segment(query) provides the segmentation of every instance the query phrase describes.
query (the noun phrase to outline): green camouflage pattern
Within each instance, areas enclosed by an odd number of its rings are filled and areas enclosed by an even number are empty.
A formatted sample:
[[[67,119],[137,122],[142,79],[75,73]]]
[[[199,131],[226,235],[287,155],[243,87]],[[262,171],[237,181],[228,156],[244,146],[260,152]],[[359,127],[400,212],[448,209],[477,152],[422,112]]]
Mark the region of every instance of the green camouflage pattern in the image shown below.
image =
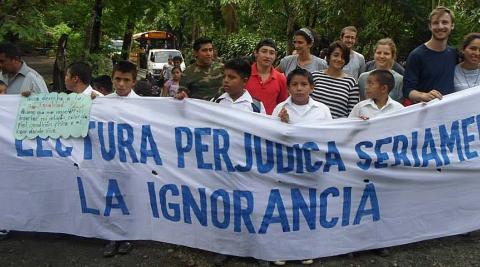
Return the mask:
[[[180,87],[188,88],[188,93],[189,97],[199,99],[210,100],[222,91],[223,71],[223,64],[217,62],[213,62],[209,67],[200,66],[195,63],[187,67],[183,73],[180,82]]]

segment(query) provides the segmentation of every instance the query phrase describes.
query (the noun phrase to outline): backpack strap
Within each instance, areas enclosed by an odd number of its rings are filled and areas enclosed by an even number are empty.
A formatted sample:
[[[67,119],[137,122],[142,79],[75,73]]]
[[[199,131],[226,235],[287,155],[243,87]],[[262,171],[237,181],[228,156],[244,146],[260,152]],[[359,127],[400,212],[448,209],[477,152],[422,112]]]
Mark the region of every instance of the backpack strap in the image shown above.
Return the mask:
[[[253,111],[253,112],[258,113],[262,112],[261,111],[261,102],[258,100],[254,98],[252,98],[252,103],[251,103]]]
[[[221,103],[219,102],[223,99],[219,97],[223,94],[219,94],[219,93],[215,95],[210,101],[210,102]]]

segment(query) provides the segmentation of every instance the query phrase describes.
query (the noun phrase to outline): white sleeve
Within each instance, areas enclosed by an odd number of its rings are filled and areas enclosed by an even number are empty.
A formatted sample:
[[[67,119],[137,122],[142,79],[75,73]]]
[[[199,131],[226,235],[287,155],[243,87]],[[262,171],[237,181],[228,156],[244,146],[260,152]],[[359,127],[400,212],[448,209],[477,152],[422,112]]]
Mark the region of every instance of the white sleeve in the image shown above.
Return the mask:
[[[263,102],[260,102],[260,113],[262,114],[266,114],[266,112]]]
[[[48,93],[48,89],[45,82],[41,76],[37,76],[34,74],[30,72],[25,78],[21,91],[30,91],[34,93]]]
[[[360,114],[360,108],[358,102],[353,108],[350,113],[348,117],[349,118],[359,118]]]
[[[271,115],[272,117],[277,118],[278,118],[278,115],[283,106],[283,102],[279,104],[274,108],[274,109]]]

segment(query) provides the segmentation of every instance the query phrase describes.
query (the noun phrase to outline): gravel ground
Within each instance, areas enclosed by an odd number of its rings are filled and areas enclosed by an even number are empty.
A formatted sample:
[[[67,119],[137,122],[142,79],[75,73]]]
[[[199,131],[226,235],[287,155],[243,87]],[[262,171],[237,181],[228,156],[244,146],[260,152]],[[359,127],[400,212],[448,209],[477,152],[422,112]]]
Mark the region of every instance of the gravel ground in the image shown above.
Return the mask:
[[[4,267],[9,266],[214,266],[213,259],[216,254],[210,252],[164,243],[148,241],[134,241],[134,248],[128,255],[117,255],[111,258],[104,258],[102,254],[106,241],[69,236],[48,234],[15,232],[6,239],[0,242],[0,266]],[[475,232],[466,237],[455,236],[421,242],[390,248],[390,255],[382,257],[371,251],[356,253],[352,256],[340,256],[317,259],[312,266],[480,266],[480,232]],[[224,266],[260,266],[255,259],[233,257]],[[286,266],[304,266],[297,262],[289,262]]]

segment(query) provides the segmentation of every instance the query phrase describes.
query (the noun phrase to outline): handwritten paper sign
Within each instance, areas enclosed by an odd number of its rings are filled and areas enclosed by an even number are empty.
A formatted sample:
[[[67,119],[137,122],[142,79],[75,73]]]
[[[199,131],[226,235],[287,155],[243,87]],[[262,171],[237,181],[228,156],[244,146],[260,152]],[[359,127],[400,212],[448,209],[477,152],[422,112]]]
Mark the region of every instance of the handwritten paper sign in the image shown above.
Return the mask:
[[[90,97],[81,94],[49,93],[34,94],[28,97],[23,97],[20,102],[17,114],[14,135],[16,139],[32,139],[36,137],[46,138],[49,137],[53,138],[84,137],[87,135],[88,131],[89,118],[92,101]]]

